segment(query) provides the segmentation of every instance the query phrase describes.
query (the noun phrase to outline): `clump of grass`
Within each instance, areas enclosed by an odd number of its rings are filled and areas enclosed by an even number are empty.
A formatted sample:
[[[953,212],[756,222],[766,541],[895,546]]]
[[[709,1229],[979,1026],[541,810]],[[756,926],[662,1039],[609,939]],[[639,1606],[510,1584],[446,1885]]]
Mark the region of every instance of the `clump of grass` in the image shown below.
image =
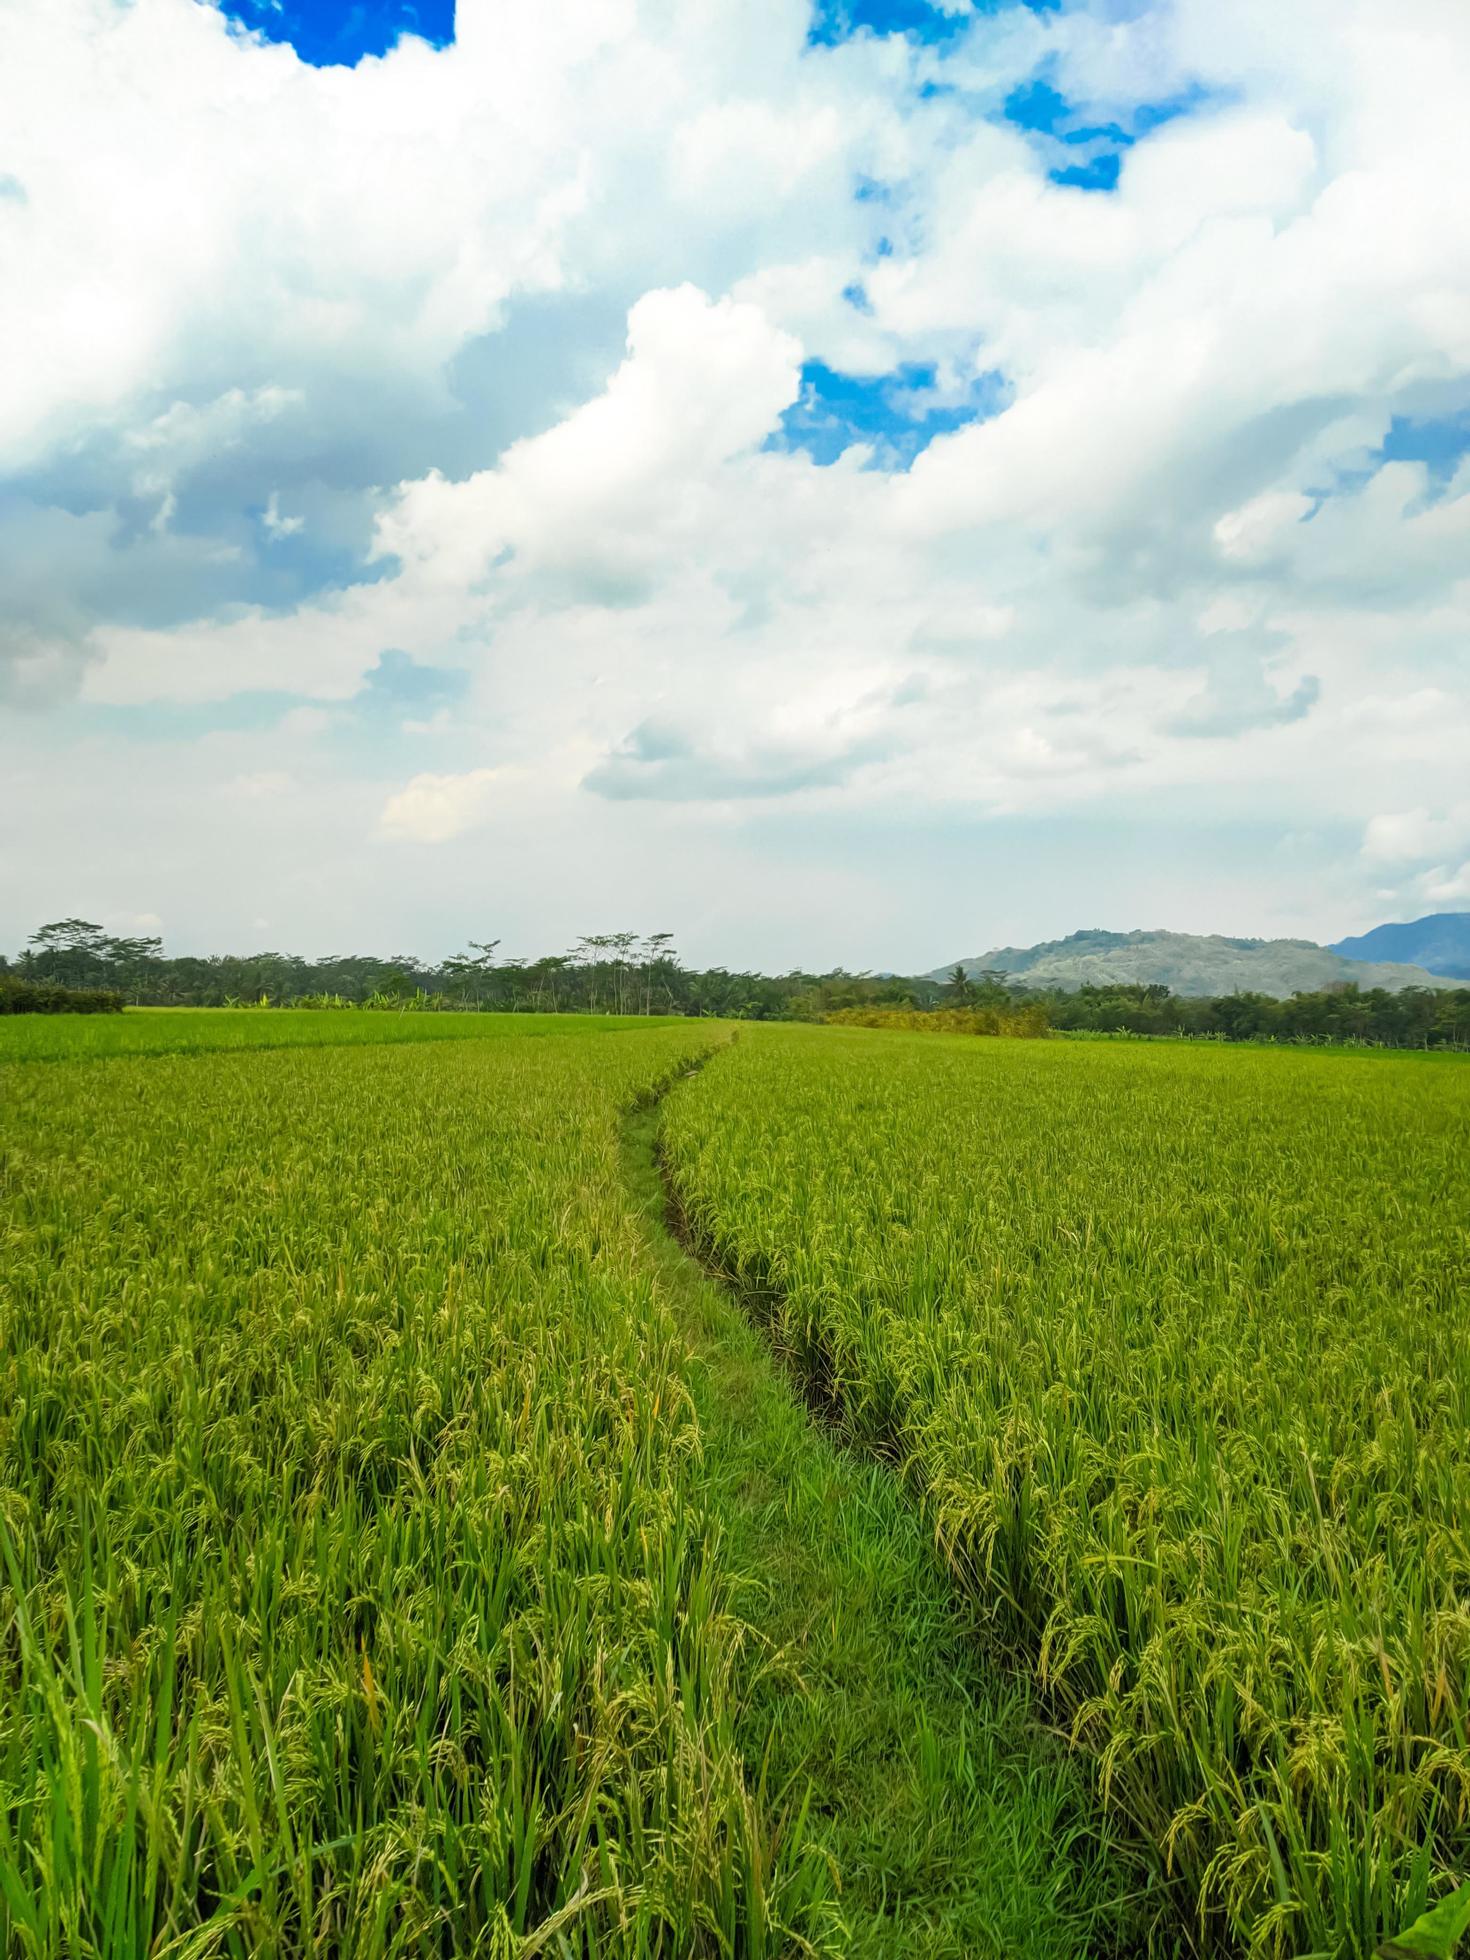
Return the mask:
[[[839,1950],[830,1866],[806,1838],[798,1793],[767,1792],[748,1772],[735,1732],[754,1656],[690,1468],[699,1450],[681,1343],[650,1281],[617,1179],[617,1113],[707,1037],[656,1028],[633,1037],[330,1047],[8,1069],[0,1242],[0,1950],[30,1956],[256,1955],[757,1956]]]
[[[1470,1071],[1297,1054],[947,1041],[775,1029],[751,1036],[671,1097],[664,1132],[682,1204],[709,1253],[762,1300],[775,1338],[862,1438],[895,1462],[997,1634],[1032,1664],[1107,1799],[1191,1900],[1179,1938],[1272,1955],[1355,1956],[1466,1878],[1470,1857],[1470,1543]]]

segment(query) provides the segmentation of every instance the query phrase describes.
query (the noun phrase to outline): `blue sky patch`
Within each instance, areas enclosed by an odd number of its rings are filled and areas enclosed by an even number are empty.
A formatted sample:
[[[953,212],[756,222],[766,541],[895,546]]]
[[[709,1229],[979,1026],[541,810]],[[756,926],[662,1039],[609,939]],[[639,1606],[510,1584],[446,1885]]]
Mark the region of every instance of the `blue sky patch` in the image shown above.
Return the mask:
[[[463,669],[439,667],[417,661],[401,648],[384,649],[373,669],[369,671],[355,701],[366,707],[395,714],[408,712],[418,716],[462,699],[469,685],[469,673]]]
[[[865,31],[880,35],[899,33],[910,35],[925,45],[949,41],[971,24],[972,15],[947,13],[923,0],[815,0],[808,36],[809,45],[832,46]]]
[[[912,363],[876,377],[844,374],[817,360],[803,364],[801,396],[783,416],[781,431],[768,440],[766,447],[785,451],[804,450],[819,465],[829,465],[854,444],[870,444],[875,450],[873,467],[904,469],[936,437],[997,413],[1005,403],[1005,385],[1000,375],[984,374],[959,401],[938,390],[934,365]]]
[[[1385,464],[1401,462],[1422,464],[1429,483],[1424,494],[1409,507],[1412,515],[1443,500],[1463,460],[1470,455],[1470,408],[1444,415],[1393,416],[1382,444],[1349,463],[1338,463],[1329,470],[1326,482],[1303,486],[1313,502],[1303,521],[1310,521],[1334,498],[1355,496],[1361,493]]]
[[[1470,452],[1470,408],[1456,415],[1418,420],[1395,416],[1378,455],[1382,462],[1407,461],[1425,464],[1435,489],[1442,489],[1453,476],[1462,459]]]
[[[1005,118],[1020,127],[1047,135],[1058,135],[1060,126],[1073,114],[1072,106],[1063,95],[1046,80],[1038,76],[1015,88],[1005,100]]]
[[[941,45],[962,36],[979,16],[992,15],[1020,5],[1035,13],[1061,12],[1066,0],[972,0],[972,4],[952,11],[926,0],[813,0],[812,21],[808,34],[808,45],[832,46],[866,31],[877,35],[906,34],[921,45]]]
[[[442,48],[454,39],[454,0],[222,0],[222,12],[270,41],[290,43],[303,61],[315,66],[356,65],[363,57],[385,54],[403,35],[414,35]]]
[[[1089,191],[1110,192],[1117,188],[1123,155],[1141,138],[1170,121],[1193,112],[1208,99],[1208,92],[1194,86],[1168,99],[1131,105],[1120,118],[1099,121],[1057,89],[1051,79],[1055,66],[1049,61],[1036,75],[1012,91],[1004,103],[1004,119],[1035,137],[1053,161],[1047,175],[1057,184]]]
[[[1049,174],[1051,181],[1060,185],[1090,191],[1112,192],[1117,188],[1121,165],[1121,153],[1117,151],[1102,151],[1084,163],[1051,170]]]

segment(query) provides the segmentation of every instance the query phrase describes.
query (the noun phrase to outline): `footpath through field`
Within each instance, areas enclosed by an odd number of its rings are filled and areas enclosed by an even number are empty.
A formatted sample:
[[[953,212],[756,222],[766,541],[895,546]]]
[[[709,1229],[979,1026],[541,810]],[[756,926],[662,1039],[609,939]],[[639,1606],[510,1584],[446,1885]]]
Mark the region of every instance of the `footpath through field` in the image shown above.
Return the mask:
[[[919,1518],[887,1466],[847,1448],[814,1418],[731,1292],[707,1273],[676,1236],[658,1154],[660,1105],[642,1105],[624,1123],[624,1168],[659,1289],[687,1342],[710,1508],[724,1523],[729,1570],[757,1575],[739,1609],[770,1650],[743,1718],[740,1740],[752,1779],[773,1793],[810,1786],[809,1831],[834,1859],[853,1957],[1101,1956],[1127,1946],[1129,1863],[1099,1837],[1099,1811],[1075,1765],[1041,1725],[1027,1687],[989,1657]]]

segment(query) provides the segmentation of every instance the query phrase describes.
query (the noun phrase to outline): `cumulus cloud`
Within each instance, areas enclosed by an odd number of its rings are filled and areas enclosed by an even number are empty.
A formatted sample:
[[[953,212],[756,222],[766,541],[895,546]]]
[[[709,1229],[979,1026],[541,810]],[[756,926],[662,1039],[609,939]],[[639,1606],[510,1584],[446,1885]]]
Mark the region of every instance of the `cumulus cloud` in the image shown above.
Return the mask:
[[[676,728],[646,720],[630,733],[584,780],[585,787],[610,800],[646,799],[691,802],[776,798],[843,785],[864,764],[888,754],[888,743],[878,735],[844,737],[840,730],[832,730],[826,742],[772,742],[733,748],[704,743]]]
[[[616,602],[645,594],[648,579],[667,575],[679,556],[719,546],[700,531],[700,517],[716,517],[700,494],[725,462],[757,447],[797,392],[801,349],[792,337],[774,328],[755,306],[709,297],[688,285],[643,296],[629,313],[626,357],[600,394],[542,435],[513,445],[495,468],[456,483],[436,474],[400,488],[377,522],[373,552],[398,561],[412,581],[442,588],[475,586],[506,553],[514,557],[520,577],[534,574],[568,595]]]
[[[1199,693],[1191,697],[1167,725],[1172,733],[1200,738],[1235,739],[1251,731],[1282,727],[1301,720],[1314,709],[1321,695],[1321,682],[1315,674],[1303,675],[1293,683],[1279,684],[1270,673],[1269,666],[1254,650],[1255,635],[1221,634],[1214,639],[1208,680]],[[1231,643],[1243,641],[1238,649]]]
[[[1462,798],[1435,809],[1425,805],[1375,814],[1363,829],[1361,859],[1379,878],[1391,881],[1379,889],[1397,908],[1410,912],[1464,907],[1470,896],[1470,803]]]
[[[1470,803],[1463,803],[1438,813],[1424,806],[1374,816],[1365,827],[1362,849],[1364,857],[1375,864],[1421,864],[1470,844]]]
[[[1222,557],[1233,565],[1256,567],[1269,563],[1284,551],[1294,526],[1300,524],[1313,508],[1312,500],[1298,491],[1267,491],[1249,501],[1246,505],[1219,518],[1213,528],[1213,539]]]
[[[49,705],[74,687],[86,665],[87,652],[80,637],[49,629],[34,621],[0,621],[0,706],[41,708]]]
[[[0,305],[0,694],[54,712],[60,750],[128,778],[128,742],[148,731],[152,787],[274,779],[283,742],[312,749],[275,798],[333,836],[454,845],[498,824],[534,784],[542,848],[569,856],[657,821],[657,805],[747,827],[758,868],[757,824],[1054,821],[1087,810],[1147,829],[1203,818],[1315,838],[1348,908],[1385,872],[1451,892],[1466,841],[1454,815],[1470,723],[1470,465],[1447,437],[1470,407],[1470,246],[1459,187],[1470,178],[1470,21],[1446,0],[1253,0],[958,12],[940,50],[873,33],[810,47],[805,0],[673,10],[627,0],[557,0],[531,10],[460,0],[457,42],[323,71],[241,35],[197,0],[17,0],[6,16],[0,242],[20,304]],[[1046,75],[1078,126],[1130,130],[1113,193],[1055,180],[1061,141],[1005,119],[1011,90]],[[899,416],[917,399],[974,415],[913,419],[890,441],[821,399],[823,464],[799,440],[821,375],[836,373]],[[229,737],[229,772],[204,771],[197,745]],[[168,821],[151,795],[138,853]]]
[[[503,781],[503,772],[489,767],[456,774],[419,773],[385,802],[379,821],[380,833],[387,838],[426,844],[441,844],[477,826],[489,812],[495,793]]]
[[[1455,870],[1436,870],[1425,877],[1422,886],[1426,898],[1434,904],[1449,906],[1463,903],[1470,899],[1470,860],[1466,860]]]

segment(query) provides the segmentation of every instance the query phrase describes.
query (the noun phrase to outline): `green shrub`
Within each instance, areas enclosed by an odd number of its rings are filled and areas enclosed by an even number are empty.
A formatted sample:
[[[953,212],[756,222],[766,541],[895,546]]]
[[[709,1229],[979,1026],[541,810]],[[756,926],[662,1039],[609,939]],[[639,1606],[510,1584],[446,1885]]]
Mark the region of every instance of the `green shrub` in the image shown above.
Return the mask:
[[[101,989],[75,989],[49,982],[34,982],[9,974],[0,974],[0,1014],[43,1013],[120,1013],[123,1004],[121,995],[113,991]]]

